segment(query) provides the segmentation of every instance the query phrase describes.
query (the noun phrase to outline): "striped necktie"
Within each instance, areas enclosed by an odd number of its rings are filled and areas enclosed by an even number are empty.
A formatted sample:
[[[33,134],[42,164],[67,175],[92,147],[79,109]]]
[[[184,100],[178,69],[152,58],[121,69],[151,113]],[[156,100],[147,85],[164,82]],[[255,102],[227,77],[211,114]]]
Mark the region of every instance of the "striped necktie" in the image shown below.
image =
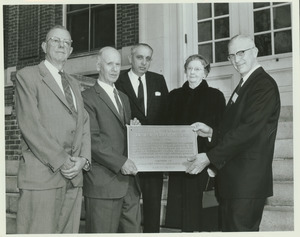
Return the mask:
[[[65,96],[66,99],[69,105],[69,106],[73,112],[77,113],[74,103],[74,102],[71,90],[69,83],[66,78],[64,72],[60,71],[59,70],[59,74],[61,75],[61,81],[62,83]]]
[[[123,123],[124,123],[124,114],[123,107],[119,99],[117,90],[114,88],[113,93],[114,93],[114,97],[117,104],[119,114],[121,118]]]

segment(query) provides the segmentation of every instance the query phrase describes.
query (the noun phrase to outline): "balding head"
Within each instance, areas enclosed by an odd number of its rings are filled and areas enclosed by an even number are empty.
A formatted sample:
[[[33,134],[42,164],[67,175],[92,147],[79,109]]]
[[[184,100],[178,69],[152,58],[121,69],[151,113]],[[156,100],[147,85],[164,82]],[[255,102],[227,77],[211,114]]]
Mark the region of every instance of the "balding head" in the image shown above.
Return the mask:
[[[98,54],[97,65],[97,69],[99,72],[99,80],[100,80],[110,85],[114,85],[112,84],[118,79],[121,67],[121,56],[120,54],[115,48],[111,47],[105,47],[100,50]]]
[[[257,60],[258,50],[255,45],[254,41],[248,36],[242,35],[237,35],[231,39],[228,45],[228,52],[229,56],[228,56],[231,62],[234,67],[241,75],[243,77],[249,73],[257,64],[258,66]]]
[[[239,41],[243,42],[244,45],[248,47],[255,47],[255,44],[251,37],[246,35],[237,35],[233,37],[232,37],[228,44],[228,48],[237,41]]]

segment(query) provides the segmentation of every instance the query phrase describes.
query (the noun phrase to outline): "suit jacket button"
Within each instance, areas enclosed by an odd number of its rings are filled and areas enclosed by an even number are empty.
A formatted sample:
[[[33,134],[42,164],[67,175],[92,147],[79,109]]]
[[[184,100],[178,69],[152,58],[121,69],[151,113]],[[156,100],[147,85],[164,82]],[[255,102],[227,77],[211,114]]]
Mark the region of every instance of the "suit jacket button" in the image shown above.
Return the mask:
[[[69,114],[72,114],[72,111],[69,111]]]

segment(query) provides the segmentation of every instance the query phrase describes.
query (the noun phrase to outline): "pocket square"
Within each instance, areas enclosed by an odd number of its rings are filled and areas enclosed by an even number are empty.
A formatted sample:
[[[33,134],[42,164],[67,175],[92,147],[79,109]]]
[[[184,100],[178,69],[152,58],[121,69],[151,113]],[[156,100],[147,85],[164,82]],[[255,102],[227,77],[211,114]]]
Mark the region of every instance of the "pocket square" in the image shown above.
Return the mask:
[[[157,91],[155,92],[155,96],[161,96],[161,92]]]

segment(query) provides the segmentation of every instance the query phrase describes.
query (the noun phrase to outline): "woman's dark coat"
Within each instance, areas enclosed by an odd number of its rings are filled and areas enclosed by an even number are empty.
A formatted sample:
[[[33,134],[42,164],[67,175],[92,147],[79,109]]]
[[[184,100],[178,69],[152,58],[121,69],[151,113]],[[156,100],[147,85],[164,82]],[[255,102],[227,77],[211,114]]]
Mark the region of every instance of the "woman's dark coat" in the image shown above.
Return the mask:
[[[202,209],[202,194],[206,187],[208,178],[207,168],[197,175],[192,175],[181,172],[169,172],[168,193],[166,220],[166,227],[179,228],[183,231],[213,231],[218,230],[218,221],[217,208],[212,208]],[[169,97],[168,115],[170,125],[190,125],[196,122],[201,122],[206,124],[211,127],[216,129],[221,119],[225,108],[225,99],[223,93],[216,89],[208,86],[207,82],[204,79],[197,88],[191,89],[186,81],[183,86],[170,92]],[[197,137],[198,147],[198,153],[206,152],[210,149],[209,143],[207,138]]]

